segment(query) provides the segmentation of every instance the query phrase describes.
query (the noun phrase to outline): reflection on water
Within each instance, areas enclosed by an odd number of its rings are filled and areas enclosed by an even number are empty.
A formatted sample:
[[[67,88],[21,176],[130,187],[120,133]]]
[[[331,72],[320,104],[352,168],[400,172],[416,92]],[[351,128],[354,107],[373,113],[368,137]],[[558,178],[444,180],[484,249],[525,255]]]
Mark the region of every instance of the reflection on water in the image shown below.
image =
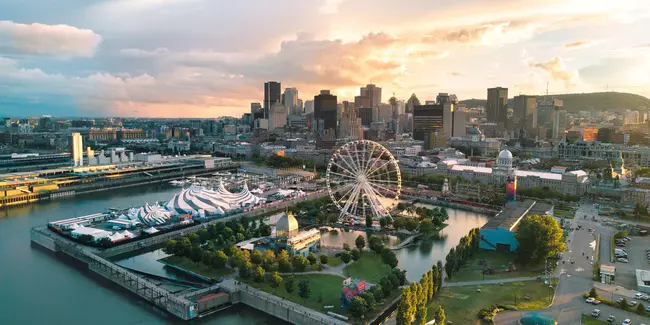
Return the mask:
[[[411,245],[401,249],[394,251],[399,261],[398,267],[407,271],[407,277],[409,281],[419,281],[422,275],[427,271],[439,260],[443,261],[451,248],[456,246],[459,242],[461,237],[467,234],[471,229],[482,226],[488,221],[488,217],[484,214],[447,208],[449,219],[445,222],[448,226],[437,236],[424,240],[418,241],[415,245]],[[345,242],[354,248],[356,238],[360,235],[364,237],[367,244],[368,233],[361,231],[351,231],[347,232],[339,230],[338,234],[323,233],[321,239],[321,245],[331,247],[342,247]],[[386,244],[392,246],[399,244],[400,240],[397,236],[388,235],[383,237]],[[432,205],[418,203],[415,205],[430,208],[437,207]]]

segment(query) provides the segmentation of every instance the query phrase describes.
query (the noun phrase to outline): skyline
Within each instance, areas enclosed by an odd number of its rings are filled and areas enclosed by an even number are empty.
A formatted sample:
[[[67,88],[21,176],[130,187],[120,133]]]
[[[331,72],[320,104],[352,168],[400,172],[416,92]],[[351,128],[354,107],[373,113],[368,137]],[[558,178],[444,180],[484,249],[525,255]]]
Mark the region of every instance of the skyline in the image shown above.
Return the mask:
[[[263,102],[263,84],[268,81],[282,82],[282,89],[296,86],[303,100],[311,100],[322,89],[329,89],[341,100],[352,100],[362,86],[371,83],[383,88],[384,102],[394,93],[404,101],[414,92],[423,102],[441,92],[456,93],[460,99],[485,98],[487,88],[500,86],[509,88],[509,96],[545,93],[548,81],[550,94],[613,90],[650,96],[650,39],[638,38],[638,30],[650,30],[650,7],[641,0],[605,1],[534,1],[494,0],[437,1],[412,0],[407,4],[396,1],[338,0],[305,2],[289,0],[276,3],[249,0],[230,3],[215,3],[204,0],[136,0],[55,2],[46,0],[34,0],[29,7],[16,1],[0,5],[0,92],[0,116],[49,115],[58,116],[213,117],[226,115],[237,116],[250,111],[250,102]]]

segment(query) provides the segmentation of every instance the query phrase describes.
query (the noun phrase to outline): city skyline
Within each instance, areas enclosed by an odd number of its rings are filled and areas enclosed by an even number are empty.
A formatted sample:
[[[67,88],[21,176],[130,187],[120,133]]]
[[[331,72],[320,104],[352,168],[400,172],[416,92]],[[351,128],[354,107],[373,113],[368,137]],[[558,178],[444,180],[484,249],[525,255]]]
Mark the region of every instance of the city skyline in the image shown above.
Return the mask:
[[[36,0],[29,3],[40,10],[28,10],[25,4],[14,2],[0,4],[0,77],[0,116],[50,115],[57,116],[216,117],[225,115],[237,116],[250,111],[250,102],[264,102],[264,82],[279,81],[283,88],[296,87],[303,101],[311,100],[323,89],[328,89],[341,100],[352,100],[367,83],[382,87],[384,103],[393,93],[404,101],[414,92],[424,102],[440,92],[456,93],[460,99],[486,98],[486,89],[501,86],[509,89],[509,98],[522,94],[543,94],[548,82],[550,93],[571,93],[613,90],[650,96],[650,42],[636,36],[639,30],[650,30],[650,8],[642,0],[606,1],[489,1],[442,1],[434,4],[430,1],[416,0],[410,2],[351,0],[267,3],[254,0],[226,3],[197,0],[132,0],[53,3],[45,0]],[[264,25],[256,22],[270,15],[276,17]]]

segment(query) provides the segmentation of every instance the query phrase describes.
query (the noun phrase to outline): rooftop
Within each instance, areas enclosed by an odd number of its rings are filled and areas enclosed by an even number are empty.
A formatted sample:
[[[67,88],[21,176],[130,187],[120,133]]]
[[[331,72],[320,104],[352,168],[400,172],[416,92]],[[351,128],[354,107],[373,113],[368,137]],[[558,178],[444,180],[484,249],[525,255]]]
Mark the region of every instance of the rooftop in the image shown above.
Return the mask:
[[[481,229],[495,229],[502,228],[513,231],[524,216],[538,214],[549,214],[553,207],[551,204],[540,203],[530,199],[524,200],[526,201],[508,203],[499,213],[488,221]]]

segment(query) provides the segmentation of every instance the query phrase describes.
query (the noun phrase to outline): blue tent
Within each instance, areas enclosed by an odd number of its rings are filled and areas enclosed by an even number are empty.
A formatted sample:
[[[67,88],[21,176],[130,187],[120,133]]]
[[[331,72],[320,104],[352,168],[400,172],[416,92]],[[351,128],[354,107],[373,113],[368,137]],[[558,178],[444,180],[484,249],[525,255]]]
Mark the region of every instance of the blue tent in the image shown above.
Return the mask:
[[[521,317],[520,322],[523,325],[557,325],[556,319],[552,317],[544,314],[533,313],[529,313]]]

